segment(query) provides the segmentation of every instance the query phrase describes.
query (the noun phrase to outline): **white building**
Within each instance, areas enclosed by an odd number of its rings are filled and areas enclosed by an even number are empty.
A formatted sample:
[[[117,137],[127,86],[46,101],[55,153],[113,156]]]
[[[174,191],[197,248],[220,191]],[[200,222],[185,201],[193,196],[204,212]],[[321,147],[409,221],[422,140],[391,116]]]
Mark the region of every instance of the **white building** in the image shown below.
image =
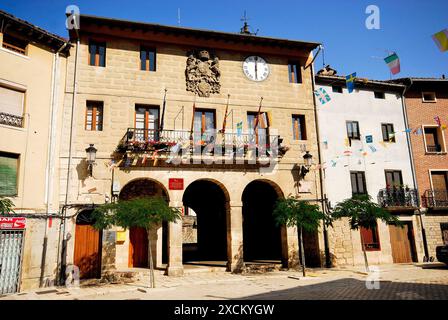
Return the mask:
[[[373,200],[399,216],[401,221],[405,221],[405,228],[389,226],[379,221],[377,232],[369,230],[350,231],[348,221],[339,221],[334,224],[334,228],[330,228],[330,251],[335,255],[331,258],[335,264],[341,265],[364,264],[361,242],[365,245],[370,264],[409,262],[421,260],[423,254],[420,223],[415,213],[418,206],[418,196],[415,189],[412,164],[409,151],[402,97],[404,87],[384,82],[356,78],[354,90],[349,94],[344,77],[324,75],[316,75],[316,89],[318,94],[323,95],[323,100],[316,98],[325,186],[325,191],[333,208],[339,202],[356,194],[369,194]]]

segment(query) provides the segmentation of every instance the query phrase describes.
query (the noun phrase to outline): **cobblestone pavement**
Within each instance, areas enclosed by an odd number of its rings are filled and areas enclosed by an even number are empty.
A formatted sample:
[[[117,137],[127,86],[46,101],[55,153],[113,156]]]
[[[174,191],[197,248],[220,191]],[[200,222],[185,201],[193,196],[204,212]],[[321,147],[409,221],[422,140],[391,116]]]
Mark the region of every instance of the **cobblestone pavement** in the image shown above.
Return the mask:
[[[301,272],[281,271],[256,275],[234,275],[222,272],[189,274],[179,278],[167,277],[160,274],[156,275],[157,288],[153,289],[148,288],[149,280],[146,275],[141,281],[127,284],[74,288],[49,288],[6,296],[0,299],[22,300],[46,299],[91,300],[111,299],[124,300],[151,300],[184,299],[193,300],[208,299],[212,300],[229,299],[280,299],[285,300],[298,299],[302,300],[319,299],[342,300],[346,299],[369,300],[375,299],[384,300],[395,300],[448,299],[448,267],[437,263],[429,264],[379,265],[379,273],[365,273],[363,268],[337,269],[322,269],[310,271],[305,279],[301,276]],[[375,279],[379,279],[379,289],[367,289],[366,284],[375,287]]]

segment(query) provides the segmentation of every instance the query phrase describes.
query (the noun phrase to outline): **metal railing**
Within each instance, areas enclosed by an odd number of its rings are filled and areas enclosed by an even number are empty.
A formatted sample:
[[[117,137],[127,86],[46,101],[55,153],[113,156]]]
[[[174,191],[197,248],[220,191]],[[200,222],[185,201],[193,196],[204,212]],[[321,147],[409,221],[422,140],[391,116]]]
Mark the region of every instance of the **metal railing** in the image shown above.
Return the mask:
[[[428,208],[448,208],[448,190],[433,190],[429,189],[424,192],[424,194],[422,197],[422,205]]]
[[[19,47],[8,43],[4,41],[3,42],[2,44],[3,48],[4,48],[18,53],[24,55],[26,55],[26,49],[22,48]]]
[[[23,126],[23,117],[18,116],[2,112],[0,112],[0,124],[2,124],[17,127],[22,128]]]
[[[193,147],[204,147],[211,144],[220,145],[223,149],[232,148],[236,149],[241,148],[248,149],[250,148],[271,150],[273,146],[279,145],[282,139],[278,136],[266,135],[257,135],[249,133],[233,133],[203,132],[192,132],[185,130],[164,130],[128,128],[126,133],[120,142],[118,147],[118,151],[128,151],[141,152],[153,150],[168,150],[171,146],[179,145],[183,148],[189,145]]]
[[[435,144],[437,145],[427,145],[427,152],[441,152],[442,150],[442,148],[440,144]]]
[[[403,207],[414,208],[418,207],[418,198],[417,191],[414,189],[403,187],[393,187],[389,188],[381,189],[378,194],[378,202],[381,206],[385,208],[394,207]]]

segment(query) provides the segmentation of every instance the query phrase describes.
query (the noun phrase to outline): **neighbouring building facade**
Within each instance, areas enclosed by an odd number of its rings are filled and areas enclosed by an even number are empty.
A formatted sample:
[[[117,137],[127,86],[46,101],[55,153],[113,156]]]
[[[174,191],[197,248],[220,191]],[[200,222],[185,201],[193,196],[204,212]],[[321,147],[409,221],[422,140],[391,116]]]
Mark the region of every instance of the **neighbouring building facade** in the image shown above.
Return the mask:
[[[271,214],[277,198],[294,195],[314,201],[321,198],[319,170],[314,164],[304,176],[304,155],[308,152],[316,163],[318,154],[312,86],[313,76],[311,67],[306,67],[312,59],[312,51],[319,44],[261,37],[246,33],[237,34],[172,27],[81,15],[80,30],[70,30],[70,39],[73,44],[68,61],[60,152],[60,202],[68,219],[61,236],[66,240],[66,264],[79,266],[81,278],[96,277],[109,270],[148,266],[148,238],[150,236],[157,268],[166,268],[168,275],[182,275],[184,264],[218,261],[230,271],[239,271],[245,263],[265,261],[291,266],[297,264],[298,236],[296,228],[276,227]],[[143,196],[162,196],[172,206],[183,210],[183,221],[161,225],[150,232],[137,228],[96,231],[92,226],[91,211],[94,206],[110,201],[130,199]],[[320,265],[324,244],[320,233],[308,236],[306,253]],[[96,150],[96,159],[92,167],[86,160],[86,149],[90,146]]]
[[[413,262],[423,261],[423,245],[420,219],[416,214],[418,207],[418,196],[414,182],[404,110],[402,95],[405,85],[356,78],[354,90],[349,94],[346,84],[345,78],[334,74],[330,75],[326,71],[316,74],[316,89],[324,99],[317,103],[321,150],[324,169],[325,192],[333,208],[339,202],[356,195],[367,194],[371,196],[372,200],[399,217],[404,224],[404,228],[379,222],[376,230],[361,229],[356,231],[350,230],[348,220],[334,221],[334,227],[329,229],[330,249],[333,265],[356,265],[364,263],[362,245],[366,249],[369,263],[374,264]],[[331,100],[325,99],[326,93]]]
[[[394,80],[394,82],[402,83],[407,86],[405,96],[408,121],[411,132],[412,154],[414,160],[419,193],[421,200],[424,227],[426,235],[427,249],[426,257],[435,259],[435,247],[448,244],[448,160],[446,139],[448,120],[448,80],[432,78],[406,78]]]
[[[47,285],[46,280],[53,277],[57,254],[57,230],[59,205],[58,201],[57,158],[57,140],[51,138],[57,135],[58,110],[60,111],[64,92],[58,84],[65,82],[65,62],[69,47],[64,39],[0,10],[0,174],[0,197],[7,197],[13,201],[15,214],[8,213],[9,217],[0,217],[0,294],[36,287],[40,284]]]

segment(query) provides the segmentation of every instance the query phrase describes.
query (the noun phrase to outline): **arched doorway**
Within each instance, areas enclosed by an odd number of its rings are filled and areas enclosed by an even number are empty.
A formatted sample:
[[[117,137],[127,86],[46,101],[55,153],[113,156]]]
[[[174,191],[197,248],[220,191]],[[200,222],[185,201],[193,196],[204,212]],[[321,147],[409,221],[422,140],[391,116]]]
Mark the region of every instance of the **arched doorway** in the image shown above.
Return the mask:
[[[101,274],[101,252],[102,247],[101,239],[102,232],[93,227],[94,222],[91,216],[93,209],[86,209],[79,212],[76,218],[74,254],[74,265],[78,267],[80,279],[85,279],[100,278]]]
[[[284,197],[279,187],[269,181],[263,180],[255,180],[248,184],[244,190],[242,195],[243,209],[243,253],[245,262],[281,262],[283,257],[282,250],[282,227],[276,226],[273,215],[273,211],[276,202],[279,197]]]
[[[208,180],[197,180],[190,184],[186,189],[183,196],[184,211],[183,236],[183,263],[195,263],[200,262],[203,264],[210,262],[227,261],[227,234],[226,221],[229,208],[228,204],[229,198],[227,191],[216,182]]]
[[[141,268],[145,268],[149,267],[148,252],[148,245],[149,243],[147,230],[145,228],[137,227],[131,227],[129,231],[129,252],[128,267]],[[159,196],[165,199],[168,203],[169,201],[168,193],[162,184],[155,180],[144,178],[140,178],[132,181],[125,185],[121,191],[119,197],[120,200],[129,200],[134,198]],[[167,251],[168,233],[168,227],[166,222],[162,222],[162,226],[154,229],[151,235],[154,261],[157,267],[167,263],[168,257]],[[157,234],[160,234],[160,227],[161,229],[162,239],[158,239]]]

